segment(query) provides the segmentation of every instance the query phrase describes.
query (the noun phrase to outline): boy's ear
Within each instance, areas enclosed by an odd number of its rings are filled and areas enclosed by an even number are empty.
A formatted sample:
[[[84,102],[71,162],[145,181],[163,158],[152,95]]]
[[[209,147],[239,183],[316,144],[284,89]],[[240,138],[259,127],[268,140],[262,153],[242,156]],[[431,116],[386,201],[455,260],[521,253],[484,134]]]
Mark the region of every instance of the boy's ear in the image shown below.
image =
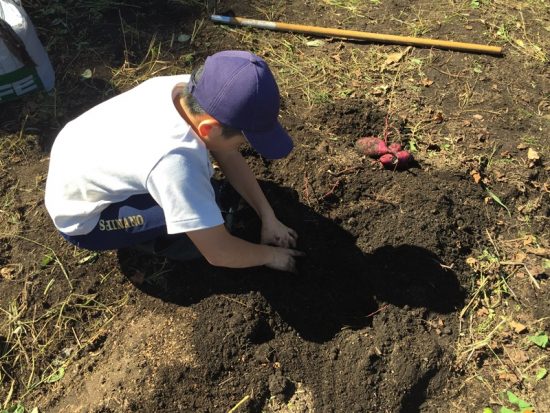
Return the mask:
[[[209,119],[205,119],[200,121],[197,127],[200,136],[203,137],[211,136],[213,132],[214,133],[219,133],[218,130],[221,130],[221,126],[219,122],[216,120],[211,118]]]

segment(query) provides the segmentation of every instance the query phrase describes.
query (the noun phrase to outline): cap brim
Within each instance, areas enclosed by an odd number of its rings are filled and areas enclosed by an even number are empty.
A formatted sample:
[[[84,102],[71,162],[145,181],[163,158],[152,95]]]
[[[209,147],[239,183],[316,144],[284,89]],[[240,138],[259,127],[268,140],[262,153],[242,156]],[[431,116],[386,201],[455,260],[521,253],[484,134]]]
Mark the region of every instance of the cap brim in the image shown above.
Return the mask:
[[[277,122],[274,128],[267,131],[257,132],[247,131],[243,131],[246,138],[252,147],[265,158],[270,159],[278,159],[286,157],[292,150],[294,145],[291,138],[281,125]]]

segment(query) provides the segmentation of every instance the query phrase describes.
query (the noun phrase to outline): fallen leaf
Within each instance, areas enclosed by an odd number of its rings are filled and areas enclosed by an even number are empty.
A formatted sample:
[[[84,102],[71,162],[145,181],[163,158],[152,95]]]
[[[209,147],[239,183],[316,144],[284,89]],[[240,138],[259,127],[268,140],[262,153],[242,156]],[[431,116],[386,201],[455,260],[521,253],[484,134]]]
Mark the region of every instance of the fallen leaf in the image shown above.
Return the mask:
[[[6,280],[11,280],[15,279],[17,275],[18,275],[22,268],[21,264],[8,264],[0,269],[0,277]]]
[[[476,258],[472,257],[468,257],[466,260],[466,263],[471,266],[472,266],[476,264],[477,264],[478,260]]]
[[[477,310],[476,314],[481,317],[485,317],[485,316],[489,315],[489,311],[484,307],[483,307],[478,310]]]
[[[470,174],[477,185],[481,180],[482,179],[481,175],[478,171],[474,170],[473,169],[470,173]]]
[[[397,52],[393,53],[390,53],[387,57],[384,63],[386,66],[391,64],[398,63],[404,56],[405,55],[401,52]]]
[[[325,41],[318,39],[316,40],[307,41],[306,44],[309,47],[320,47],[325,45]]]
[[[521,143],[517,145],[517,149],[522,150],[527,149],[528,147],[528,145],[524,143]]]
[[[474,119],[479,120],[483,120],[483,116],[479,114],[474,114],[473,117]]]
[[[517,376],[515,374],[506,372],[503,372],[498,374],[498,378],[504,381],[507,381],[512,383],[516,383],[518,380]]]
[[[400,62],[403,58],[412,48],[410,46],[401,52],[397,52],[388,54],[386,59],[383,65],[382,66],[382,70],[383,70],[389,66]]]
[[[538,161],[540,158],[539,154],[534,149],[530,148],[529,147],[527,155],[528,159],[534,161]]]
[[[510,359],[510,360],[516,364],[520,364],[530,360],[528,354],[524,351],[520,349],[511,349],[508,351],[508,355]]]
[[[84,79],[90,79],[92,76],[92,70],[90,69],[86,69],[81,73],[81,77]]]
[[[88,255],[81,259],[77,262],[80,266],[81,265],[95,261],[99,256],[99,254],[94,252]]]
[[[513,321],[509,321],[509,325],[517,334],[521,334],[527,331],[527,327],[521,323],[511,320]]]
[[[433,116],[432,121],[433,121],[437,123],[442,123],[444,121],[444,117],[442,112],[439,111]]]
[[[524,237],[523,241],[523,245],[525,246],[533,244],[536,240],[533,235],[528,235]]]
[[[433,80],[426,78],[425,78],[421,80],[421,84],[426,87],[427,87],[431,86],[434,82]]]
[[[526,254],[520,251],[521,252],[516,253],[514,257],[514,261],[517,262],[522,263],[526,258],[527,257]]]

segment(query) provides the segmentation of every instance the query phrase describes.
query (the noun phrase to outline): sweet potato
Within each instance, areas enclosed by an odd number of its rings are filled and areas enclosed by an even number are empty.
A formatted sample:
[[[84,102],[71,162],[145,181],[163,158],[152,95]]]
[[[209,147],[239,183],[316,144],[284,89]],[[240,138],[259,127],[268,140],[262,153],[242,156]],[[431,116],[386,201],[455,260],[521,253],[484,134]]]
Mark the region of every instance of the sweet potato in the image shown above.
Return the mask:
[[[393,143],[388,146],[389,153],[390,152],[394,154],[398,154],[397,153],[402,150],[402,148],[401,144],[397,143]]]
[[[379,160],[384,167],[388,169],[392,169],[396,167],[395,166],[397,161],[397,157],[390,153],[382,155],[379,159]]]
[[[403,150],[396,153],[395,155],[391,153],[385,154],[380,157],[379,160],[383,166],[387,169],[392,169],[403,170],[408,168],[410,164],[413,159],[412,155],[407,150]]]
[[[412,161],[413,157],[411,153],[405,150],[403,150],[396,153],[397,161],[397,168],[400,169],[406,169]]]
[[[378,158],[383,155],[388,153],[388,148],[386,144],[382,139],[375,137],[364,137],[359,139],[356,143],[356,147],[361,153],[366,155],[372,158]]]

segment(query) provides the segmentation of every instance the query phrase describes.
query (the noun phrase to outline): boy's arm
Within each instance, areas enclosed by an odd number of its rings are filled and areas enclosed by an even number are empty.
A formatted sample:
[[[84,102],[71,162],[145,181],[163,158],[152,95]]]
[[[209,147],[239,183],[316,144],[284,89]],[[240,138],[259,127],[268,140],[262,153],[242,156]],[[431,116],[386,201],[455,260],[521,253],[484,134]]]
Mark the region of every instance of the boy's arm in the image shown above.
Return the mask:
[[[232,151],[216,152],[212,151],[213,156],[219,164],[225,175],[231,184],[237,191],[256,212],[262,221],[262,232],[261,236],[263,244],[271,244],[283,247],[295,247],[297,238],[296,232],[283,224],[277,219],[273,210],[260,187],[256,179],[245,160],[239,151]]]
[[[252,243],[233,236],[228,233],[224,225],[220,225],[215,227],[206,229],[187,232],[189,237],[209,263],[213,265],[231,268],[242,268],[265,265],[273,269],[292,272],[296,272],[295,257],[303,255],[301,252],[290,249]]]

